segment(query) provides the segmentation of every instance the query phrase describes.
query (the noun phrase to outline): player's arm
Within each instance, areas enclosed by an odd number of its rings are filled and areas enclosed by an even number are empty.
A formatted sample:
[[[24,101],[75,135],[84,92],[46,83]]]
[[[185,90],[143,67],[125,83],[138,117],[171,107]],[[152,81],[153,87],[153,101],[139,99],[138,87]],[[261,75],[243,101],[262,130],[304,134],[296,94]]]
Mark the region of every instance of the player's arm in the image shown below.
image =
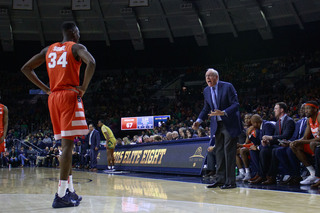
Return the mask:
[[[105,132],[107,142],[108,142],[110,137],[107,131],[104,131],[104,134]]]
[[[4,117],[3,115],[4,123],[4,128],[3,135],[0,139],[0,145],[3,141],[4,143],[4,140],[6,137],[7,132],[8,128],[8,109],[5,105],[4,108],[3,113]]]
[[[77,60],[80,59],[86,64],[86,67],[83,82],[81,86],[77,87],[81,92],[81,96],[83,96],[87,89],[90,82],[95,71],[96,64],[95,60],[91,54],[87,51],[86,47],[80,44],[76,44],[72,46],[72,51],[74,56]]]
[[[294,146],[298,144],[298,143],[301,144],[307,144],[311,142],[312,140],[310,138],[312,133],[311,130],[309,122],[310,117],[307,121],[307,125],[304,135],[301,139],[291,142],[291,146]]]
[[[48,49],[48,47],[46,47],[39,53],[32,57],[29,61],[25,63],[21,69],[21,70],[23,73],[28,79],[42,90],[48,94],[50,94],[50,88],[46,85],[39,79],[34,71],[34,69],[45,63],[46,57],[46,53]]]

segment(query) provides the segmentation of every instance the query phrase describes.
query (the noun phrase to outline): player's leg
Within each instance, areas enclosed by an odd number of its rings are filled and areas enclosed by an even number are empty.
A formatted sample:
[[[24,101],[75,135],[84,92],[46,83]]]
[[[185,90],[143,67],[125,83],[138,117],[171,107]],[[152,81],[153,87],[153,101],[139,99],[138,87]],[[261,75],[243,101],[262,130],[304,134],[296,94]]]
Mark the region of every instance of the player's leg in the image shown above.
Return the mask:
[[[73,145],[73,140],[63,138],[61,141],[62,147],[62,154],[60,157],[60,177],[58,191],[53,202],[52,207],[55,208],[60,208],[77,206],[79,205],[79,201],[73,199],[67,192],[68,184],[68,180],[70,172],[72,161],[72,152],[74,144]]]
[[[296,156],[306,167],[311,166],[311,164],[308,160],[306,155],[304,151],[304,144],[298,144],[294,146],[289,147],[291,148],[293,152]]]
[[[114,155],[114,149],[111,149],[111,163],[112,167],[111,165],[113,171],[114,168],[114,164],[115,160]]]
[[[112,162],[111,149],[107,147],[106,151],[107,149],[107,157],[108,169],[111,170],[112,169],[111,166]]]
[[[59,197],[63,197],[65,194],[68,187],[68,184],[67,184],[71,168],[72,160],[73,141],[68,139],[62,139],[62,154],[60,157],[60,180],[58,193]]]
[[[250,156],[249,149],[246,147],[244,147],[240,149],[240,155],[242,160],[245,167],[245,177],[242,179],[245,181],[247,181],[251,179],[251,175],[249,167],[250,164],[249,159],[249,154]]]
[[[315,176],[315,170],[312,164],[308,161],[306,153],[310,152],[311,154],[312,152],[310,148],[310,144],[299,144],[290,147],[298,159],[302,162],[309,172],[311,174],[306,179],[300,182],[300,184],[305,185],[313,184],[317,179]]]
[[[67,191],[68,186],[68,182],[72,161],[72,152],[74,144],[73,140],[74,138],[72,130],[72,123],[74,119],[75,110],[75,106],[77,103],[77,95],[69,91],[61,91],[50,94],[48,101],[49,109],[53,127],[55,138],[56,140],[61,139],[62,150],[62,154],[60,157],[60,177],[58,191],[53,202],[52,207],[55,208],[60,208],[78,206],[80,201],[73,199]]]
[[[73,184],[72,168],[72,163],[70,166],[68,180],[68,187],[66,191],[72,199],[78,201],[79,203],[82,199],[82,196],[77,195],[75,192]]]
[[[240,155],[240,148],[241,150],[240,146],[238,149],[237,147],[236,154],[236,164],[239,170],[239,173],[236,177],[237,182],[238,180],[242,180],[245,176],[245,171],[242,165],[242,161]]]

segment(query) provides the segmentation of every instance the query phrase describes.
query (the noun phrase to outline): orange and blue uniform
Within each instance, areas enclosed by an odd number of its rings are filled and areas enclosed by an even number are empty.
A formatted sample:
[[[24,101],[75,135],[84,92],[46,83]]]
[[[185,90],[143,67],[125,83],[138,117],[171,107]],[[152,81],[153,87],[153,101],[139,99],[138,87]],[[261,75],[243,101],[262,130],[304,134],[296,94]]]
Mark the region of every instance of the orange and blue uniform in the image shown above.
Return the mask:
[[[319,117],[320,112],[318,112],[315,122],[314,123],[311,117],[310,117],[308,121],[309,121],[310,129],[312,134],[314,138],[318,138],[319,136],[319,123],[317,119],[318,115]],[[314,154],[310,147],[310,144],[304,144],[304,152],[308,153],[309,154],[314,155]]]
[[[72,139],[76,136],[86,135],[89,131],[86,122],[83,103],[76,86],[79,86],[80,81],[79,79],[80,69],[82,62],[75,59],[72,50],[72,46],[76,43],[72,42],[67,42],[61,43],[57,42],[48,47],[46,55],[46,63],[50,84],[51,93],[48,99],[48,103],[55,139],[58,140],[62,138],[68,139]]]

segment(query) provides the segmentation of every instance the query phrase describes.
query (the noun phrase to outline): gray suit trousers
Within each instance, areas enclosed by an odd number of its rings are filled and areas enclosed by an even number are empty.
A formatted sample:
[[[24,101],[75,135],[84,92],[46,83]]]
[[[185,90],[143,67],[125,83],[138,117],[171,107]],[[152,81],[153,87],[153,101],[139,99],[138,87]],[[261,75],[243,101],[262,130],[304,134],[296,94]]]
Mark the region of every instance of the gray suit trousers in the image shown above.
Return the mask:
[[[216,181],[220,183],[227,184],[236,184],[236,176],[235,174],[236,160],[237,136],[236,138],[232,138],[228,132],[224,124],[220,121],[218,124],[217,130],[215,134],[215,149],[216,153],[217,171],[216,173],[217,177]]]

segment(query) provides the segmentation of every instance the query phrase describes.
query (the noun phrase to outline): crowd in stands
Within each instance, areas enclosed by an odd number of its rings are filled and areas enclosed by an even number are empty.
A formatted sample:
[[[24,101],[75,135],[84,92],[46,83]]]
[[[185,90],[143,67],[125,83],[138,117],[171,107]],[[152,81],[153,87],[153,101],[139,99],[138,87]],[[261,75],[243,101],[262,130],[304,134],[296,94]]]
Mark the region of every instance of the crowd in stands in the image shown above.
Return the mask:
[[[170,140],[206,137],[210,136],[209,121],[203,122],[199,130],[195,131],[190,128],[197,117],[203,106],[202,90],[205,85],[204,78],[204,73],[208,65],[203,67],[139,70],[118,70],[114,72],[107,72],[97,71],[90,86],[84,98],[84,102],[88,123],[95,123],[100,119],[107,121],[107,125],[112,129],[117,139],[117,146],[124,145],[165,141]],[[260,115],[263,120],[276,121],[273,111],[275,102],[284,101],[288,106],[287,114],[296,121],[300,120],[299,109],[302,104],[309,100],[320,102],[319,96],[320,86],[316,81],[320,76],[320,72],[309,72],[310,68],[320,67],[320,52],[299,53],[283,57],[238,63],[234,62],[213,66],[219,71],[221,80],[233,83],[238,93],[242,118],[248,113]],[[2,165],[7,165],[9,161],[15,166],[35,165],[56,167],[59,163],[59,142],[54,141],[47,104],[47,95],[30,95],[28,90],[35,87],[28,82],[22,74],[6,72],[1,79],[0,88],[1,102],[9,108],[9,129],[7,137],[7,152],[3,154],[1,160]],[[171,119],[160,127],[133,133],[120,132],[120,118],[125,117],[162,114],[171,115]],[[203,81],[203,85],[174,88],[175,99],[170,99],[161,96],[160,99],[152,98],[152,95],[174,79],[178,79],[183,75],[182,81],[193,80]],[[87,167],[89,159],[84,138],[75,141],[74,166],[83,168]],[[304,65],[304,73],[298,76],[285,78],[289,73]],[[40,79],[46,79],[46,72],[38,73]],[[18,82],[14,85],[10,82]],[[15,141],[16,139],[24,143]]]

